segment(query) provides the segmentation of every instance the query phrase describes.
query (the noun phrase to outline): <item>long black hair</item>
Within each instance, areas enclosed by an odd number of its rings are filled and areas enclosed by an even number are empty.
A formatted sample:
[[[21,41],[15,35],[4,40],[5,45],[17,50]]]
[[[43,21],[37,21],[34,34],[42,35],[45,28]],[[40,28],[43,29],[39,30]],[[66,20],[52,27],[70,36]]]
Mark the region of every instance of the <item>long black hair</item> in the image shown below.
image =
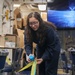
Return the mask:
[[[36,12],[32,12],[28,15],[27,19],[27,23],[25,32],[26,34],[27,41],[30,43],[34,42],[33,41],[32,38],[33,40],[33,32],[36,32],[34,31],[33,31],[31,27],[29,25],[29,18],[33,17],[37,19],[39,22],[39,27],[37,31],[36,30],[37,36],[37,38],[40,38],[40,44],[42,44],[43,43],[45,38],[44,38],[46,34],[45,30],[51,26],[52,27],[55,29],[56,29],[54,25],[51,23],[44,21],[43,20],[41,17],[40,13]]]

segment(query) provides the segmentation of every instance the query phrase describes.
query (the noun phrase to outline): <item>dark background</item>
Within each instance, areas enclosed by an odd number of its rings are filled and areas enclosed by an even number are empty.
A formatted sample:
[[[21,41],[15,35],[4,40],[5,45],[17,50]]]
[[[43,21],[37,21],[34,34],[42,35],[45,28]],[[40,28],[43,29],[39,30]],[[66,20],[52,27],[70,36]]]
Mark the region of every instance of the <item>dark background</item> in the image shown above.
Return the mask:
[[[56,10],[68,10],[70,6],[72,7],[73,6],[74,8],[75,4],[75,0],[55,0],[52,2],[48,2],[47,5],[47,9]]]

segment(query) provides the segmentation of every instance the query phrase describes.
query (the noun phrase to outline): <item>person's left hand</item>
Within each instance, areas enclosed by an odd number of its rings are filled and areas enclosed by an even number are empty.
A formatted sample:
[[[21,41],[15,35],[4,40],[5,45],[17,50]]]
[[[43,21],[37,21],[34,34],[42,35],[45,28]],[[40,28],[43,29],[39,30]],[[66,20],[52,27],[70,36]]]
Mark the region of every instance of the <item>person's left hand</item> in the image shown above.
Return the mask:
[[[36,58],[37,64],[41,64],[43,61],[43,59],[41,58],[37,59]]]

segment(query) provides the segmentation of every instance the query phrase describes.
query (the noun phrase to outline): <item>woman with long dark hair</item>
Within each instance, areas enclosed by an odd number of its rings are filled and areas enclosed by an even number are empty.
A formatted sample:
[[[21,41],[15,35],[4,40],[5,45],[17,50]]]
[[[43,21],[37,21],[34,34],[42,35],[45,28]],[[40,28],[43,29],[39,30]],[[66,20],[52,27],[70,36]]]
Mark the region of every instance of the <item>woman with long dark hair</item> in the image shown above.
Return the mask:
[[[58,63],[59,56],[60,52],[60,43],[59,38],[56,32],[56,27],[51,23],[43,21],[43,20],[38,12],[32,12],[28,15],[27,20],[27,24],[25,30],[25,34],[24,38],[25,46],[26,54],[29,56],[31,53],[32,55],[33,46],[33,42],[37,44],[36,49],[37,57],[36,61],[37,59],[37,63],[39,66],[39,75],[57,75]],[[30,61],[29,57],[28,59],[27,61],[30,62]]]

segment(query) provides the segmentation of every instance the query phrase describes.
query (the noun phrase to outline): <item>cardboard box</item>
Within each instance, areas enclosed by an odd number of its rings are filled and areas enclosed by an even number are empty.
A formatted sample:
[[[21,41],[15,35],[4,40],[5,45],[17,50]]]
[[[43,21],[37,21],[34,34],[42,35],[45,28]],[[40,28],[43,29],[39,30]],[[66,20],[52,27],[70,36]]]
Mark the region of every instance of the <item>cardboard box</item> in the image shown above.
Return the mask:
[[[26,26],[27,22],[26,23],[27,19],[27,17],[26,15],[23,19],[23,26]]]
[[[3,36],[0,35],[0,46],[3,47],[16,47],[17,45],[17,36],[12,34],[7,34]]]
[[[14,9],[14,14],[17,15],[20,13],[20,9],[18,8],[17,7],[15,11]]]
[[[16,42],[17,40],[17,35],[13,34],[6,34],[5,37],[5,41],[8,42]]]
[[[24,48],[24,30],[17,29],[18,39],[17,43],[19,48]]]
[[[17,35],[12,35],[14,34],[10,35],[12,34],[8,34],[6,35],[5,36],[5,47],[14,47],[14,49],[17,45]]]
[[[9,58],[11,63],[12,61],[13,55],[12,51],[14,50],[11,48],[15,48],[17,43],[16,44],[17,40],[17,36],[12,34],[8,34],[6,35],[2,35],[4,36],[0,35],[0,47],[5,47],[7,48],[3,50],[6,50],[9,52],[9,53],[7,57],[8,57],[8,60]],[[2,50],[4,49],[0,49]],[[12,49],[9,49],[10,48]]]
[[[0,47],[4,47],[5,41],[4,36],[1,36],[0,34]]]
[[[20,17],[21,20],[16,20],[17,22],[17,28],[22,28],[22,20]]]
[[[42,19],[45,21],[47,21],[47,12],[42,12],[41,15]]]

